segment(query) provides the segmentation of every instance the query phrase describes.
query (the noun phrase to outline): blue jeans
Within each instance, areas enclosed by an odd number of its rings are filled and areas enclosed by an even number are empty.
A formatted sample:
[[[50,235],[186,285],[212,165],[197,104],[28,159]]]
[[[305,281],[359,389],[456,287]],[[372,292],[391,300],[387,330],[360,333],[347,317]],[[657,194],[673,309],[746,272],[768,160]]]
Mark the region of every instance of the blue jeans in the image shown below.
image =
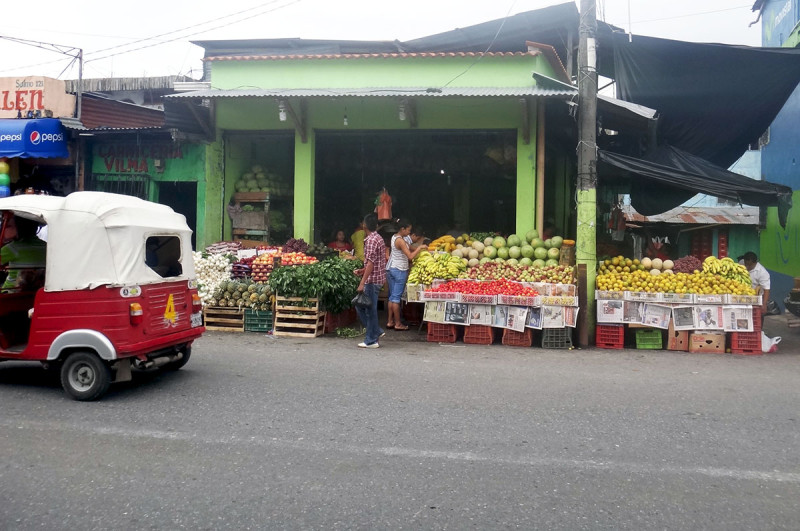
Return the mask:
[[[394,303],[400,303],[409,273],[408,270],[402,270],[391,268],[387,270],[388,292],[388,301]]]
[[[376,284],[365,284],[364,289],[364,293],[370,297],[371,301],[371,306],[367,308],[356,306],[356,310],[360,320],[366,328],[366,333],[365,344],[370,345],[378,342],[378,339],[383,332],[378,323],[378,314],[377,310],[378,294],[383,286]]]

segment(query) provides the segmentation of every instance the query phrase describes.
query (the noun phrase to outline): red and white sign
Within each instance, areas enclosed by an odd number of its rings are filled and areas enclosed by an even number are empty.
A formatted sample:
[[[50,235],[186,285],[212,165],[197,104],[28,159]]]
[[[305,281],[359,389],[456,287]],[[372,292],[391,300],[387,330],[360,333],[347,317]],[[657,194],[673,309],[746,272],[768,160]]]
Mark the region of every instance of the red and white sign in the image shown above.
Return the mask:
[[[0,118],[17,118],[20,112],[23,118],[27,117],[28,112],[39,112],[41,117],[52,117],[57,118],[74,116],[75,110],[75,96],[66,92],[66,85],[64,81],[40,76],[0,78]]]

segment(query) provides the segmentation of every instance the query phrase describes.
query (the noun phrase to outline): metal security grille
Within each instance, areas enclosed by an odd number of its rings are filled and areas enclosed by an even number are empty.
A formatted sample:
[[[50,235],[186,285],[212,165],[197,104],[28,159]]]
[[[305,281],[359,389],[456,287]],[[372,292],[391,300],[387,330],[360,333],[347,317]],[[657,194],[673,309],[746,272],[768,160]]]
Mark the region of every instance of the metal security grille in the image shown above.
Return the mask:
[[[146,174],[133,174],[127,175],[113,174],[93,173],[87,181],[86,190],[107,192],[127,195],[137,197],[148,200],[149,196],[151,177]]]

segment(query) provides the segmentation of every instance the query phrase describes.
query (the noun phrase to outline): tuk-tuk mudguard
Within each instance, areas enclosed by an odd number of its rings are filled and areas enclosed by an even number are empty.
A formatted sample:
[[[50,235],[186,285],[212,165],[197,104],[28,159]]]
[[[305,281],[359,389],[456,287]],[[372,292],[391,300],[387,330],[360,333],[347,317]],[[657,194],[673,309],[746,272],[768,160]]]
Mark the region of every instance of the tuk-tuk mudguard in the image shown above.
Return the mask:
[[[96,330],[86,329],[76,329],[67,331],[58,336],[52,343],[49,349],[47,359],[52,361],[58,359],[61,353],[65,349],[84,348],[93,350],[101,358],[105,360],[110,361],[117,359],[117,354],[116,350],[109,339],[104,335]]]

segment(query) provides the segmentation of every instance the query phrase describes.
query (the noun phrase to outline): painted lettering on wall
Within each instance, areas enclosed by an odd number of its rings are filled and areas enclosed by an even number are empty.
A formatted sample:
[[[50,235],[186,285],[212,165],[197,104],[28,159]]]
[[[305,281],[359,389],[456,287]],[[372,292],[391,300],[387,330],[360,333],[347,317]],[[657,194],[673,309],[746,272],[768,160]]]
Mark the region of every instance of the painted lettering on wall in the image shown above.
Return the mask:
[[[6,90],[0,91],[0,95],[2,95],[2,110],[11,111],[44,110],[43,99],[43,89],[32,89],[30,90],[14,90],[16,91]],[[17,85],[21,84],[18,81]]]
[[[116,173],[148,173],[155,160],[183,159],[183,153],[181,145],[171,144],[143,144],[139,145],[131,144],[112,144],[110,145],[96,145],[96,153],[103,161],[106,171]]]

